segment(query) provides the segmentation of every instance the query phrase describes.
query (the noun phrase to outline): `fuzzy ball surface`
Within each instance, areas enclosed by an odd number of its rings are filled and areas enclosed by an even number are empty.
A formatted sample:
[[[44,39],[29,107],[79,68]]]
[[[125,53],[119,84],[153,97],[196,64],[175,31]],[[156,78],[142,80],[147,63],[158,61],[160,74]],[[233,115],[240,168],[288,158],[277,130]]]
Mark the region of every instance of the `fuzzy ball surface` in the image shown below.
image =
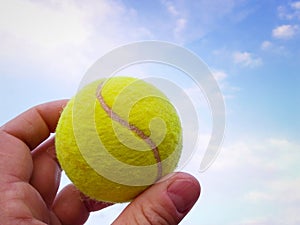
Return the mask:
[[[163,93],[151,84],[139,79],[128,77],[114,77],[95,81],[82,88],[68,103],[62,113],[56,131],[55,141],[57,158],[62,168],[73,183],[81,192],[93,199],[108,202],[126,202],[132,200],[141,192],[164,176],[174,171],[178,163],[182,147],[182,133],[180,120],[174,107]]]

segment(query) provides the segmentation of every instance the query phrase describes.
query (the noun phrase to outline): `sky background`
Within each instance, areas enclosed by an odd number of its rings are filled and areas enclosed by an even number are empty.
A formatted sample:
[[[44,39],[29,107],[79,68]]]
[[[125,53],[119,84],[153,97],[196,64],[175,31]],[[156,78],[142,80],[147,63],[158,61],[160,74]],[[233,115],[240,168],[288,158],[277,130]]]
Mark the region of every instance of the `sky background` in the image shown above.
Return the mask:
[[[194,208],[181,224],[226,225],[293,225],[300,224],[300,131],[300,1],[258,0],[177,0],[173,1],[163,0],[144,1],[122,0],[58,1],[0,0],[0,124],[4,123],[30,107],[48,101],[71,97],[75,94],[81,79],[88,68],[100,57],[112,49],[132,41],[151,40],[159,40],[171,42],[187,48],[196,54],[209,66],[221,88],[226,103],[226,134],[220,154],[212,166],[202,174],[198,172],[202,152],[196,149],[192,159],[183,170],[193,174],[202,183],[202,195]],[[99,212],[93,213],[87,224],[109,224],[127,204],[119,204]],[[203,105],[203,121],[200,121],[200,149],[204,148],[210,135],[209,108]],[[192,89],[186,91],[193,95]],[[62,184],[67,182],[64,177]]]

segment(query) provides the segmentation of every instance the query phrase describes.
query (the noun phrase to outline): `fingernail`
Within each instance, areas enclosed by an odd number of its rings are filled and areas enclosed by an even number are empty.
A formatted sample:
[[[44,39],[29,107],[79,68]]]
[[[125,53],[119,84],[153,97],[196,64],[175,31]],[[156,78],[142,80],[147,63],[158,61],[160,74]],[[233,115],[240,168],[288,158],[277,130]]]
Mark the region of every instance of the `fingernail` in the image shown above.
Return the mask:
[[[170,184],[167,190],[168,194],[168,195],[174,204],[177,209],[178,212],[183,213],[184,213],[190,210],[197,200],[200,194],[200,191],[199,184],[195,182],[189,180],[183,179],[179,180],[177,180]]]

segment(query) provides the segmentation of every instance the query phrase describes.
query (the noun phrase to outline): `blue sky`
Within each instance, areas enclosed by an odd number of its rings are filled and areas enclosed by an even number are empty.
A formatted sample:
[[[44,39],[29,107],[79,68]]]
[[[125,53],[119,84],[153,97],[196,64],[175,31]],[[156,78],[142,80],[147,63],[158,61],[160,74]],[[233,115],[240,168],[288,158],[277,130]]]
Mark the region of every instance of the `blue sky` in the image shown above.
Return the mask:
[[[144,1],[123,0],[125,1],[93,0],[86,2],[72,0],[64,1],[28,1],[11,0],[1,1],[0,14],[0,122],[2,124],[33,105],[61,98],[70,98],[76,91],[81,78],[92,63],[113,48],[133,41],[150,40],[160,40],[175,43],[194,52],[210,67],[218,82],[225,98],[226,110],[226,136],[219,156],[213,165],[204,173],[197,172],[201,155],[196,151],[192,159],[184,169],[197,177],[203,186],[202,196],[196,206],[182,224],[269,225],[286,224],[295,225],[300,223],[300,176],[298,163],[300,159],[300,119],[300,1],[270,1],[230,0],[170,1],[166,0]],[[99,213],[94,214],[90,220],[89,224],[109,223],[125,205],[118,205]],[[205,146],[209,136],[209,127],[201,135],[201,145]],[[202,126],[209,126],[205,121]]]

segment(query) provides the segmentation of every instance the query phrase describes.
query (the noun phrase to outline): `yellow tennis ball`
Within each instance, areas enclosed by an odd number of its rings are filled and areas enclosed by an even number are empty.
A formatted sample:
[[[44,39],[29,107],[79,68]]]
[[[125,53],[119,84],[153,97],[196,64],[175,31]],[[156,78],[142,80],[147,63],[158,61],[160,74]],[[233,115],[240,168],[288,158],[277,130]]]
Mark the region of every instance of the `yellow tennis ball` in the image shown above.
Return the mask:
[[[107,79],[102,79],[91,83],[80,90],[76,96],[72,98],[62,112],[56,131],[56,136],[55,140],[57,157],[62,168],[73,183],[81,192],[93,199],[109,202],[124,202],[129,201],[165,175],[170,174],[176,167],[182,150],[182,134],[180,120],[173,106],[162,92],[152,85],[142,80],[128,77],[114,77]]]

